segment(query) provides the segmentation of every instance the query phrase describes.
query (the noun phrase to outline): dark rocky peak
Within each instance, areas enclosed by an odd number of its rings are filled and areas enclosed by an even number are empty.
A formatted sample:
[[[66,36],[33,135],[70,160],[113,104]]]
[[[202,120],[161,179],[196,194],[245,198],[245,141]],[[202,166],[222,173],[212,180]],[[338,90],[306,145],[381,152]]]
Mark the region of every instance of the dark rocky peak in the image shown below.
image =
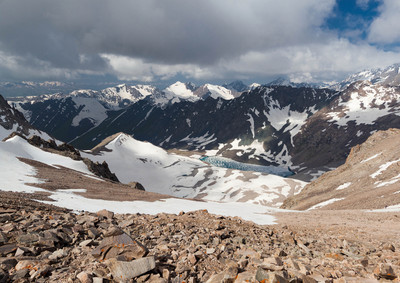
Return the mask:
[[[0,126],[4,127],[7,130],[15,130],[25,135],[29,135],[29,130],[34,128],[28,123],[28,122],[25,118],[22,113],[21,113],[13,107],[10,106],[4,98],[0,95]]]
[[[224,84],[223,87],[230,90],[234,90],[238,92],[242,92],[247,91],[250,89],[248,85],[244,84],[243,82],[239,80],[236,80],[228,84]]]

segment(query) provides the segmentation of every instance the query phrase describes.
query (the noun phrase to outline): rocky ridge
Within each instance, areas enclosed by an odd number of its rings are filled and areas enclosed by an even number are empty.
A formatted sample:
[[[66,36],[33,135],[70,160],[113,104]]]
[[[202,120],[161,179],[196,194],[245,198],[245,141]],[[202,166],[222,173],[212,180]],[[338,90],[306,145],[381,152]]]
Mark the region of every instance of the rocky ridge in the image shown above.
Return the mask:
[[[235,218],[212,215],[205,211],[198,211],[173,215],[165,214],[151,215],[132,214],[118,215],[106,210],[95,213],[75,213],[27,199],[26,195],[0,192],[2,201],[0,205],[0,282],[184,282],[368,282],[390,281],[399,282],[400,263],[399,242],[366,242],[355,240],[348,240],[328,234],[311,233],[300,230],[293,230],[286,226],[261,226]]]

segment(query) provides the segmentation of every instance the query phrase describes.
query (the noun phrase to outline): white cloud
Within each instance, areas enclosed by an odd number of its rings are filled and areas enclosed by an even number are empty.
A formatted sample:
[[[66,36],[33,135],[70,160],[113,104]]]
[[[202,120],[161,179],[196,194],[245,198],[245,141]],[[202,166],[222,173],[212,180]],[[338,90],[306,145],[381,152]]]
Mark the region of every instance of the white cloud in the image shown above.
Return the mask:
[[[162,80],[166,80],[178,75],[183,75],[189,78],[201,79],[206,77],[207,79],[209,73],[206,68],[202,68],[194,64],[163,64],[147,62],[142,59],[110,54],[102,54],[101,56],[108,61],[114,72],[120,80],[129,80],[150,82],[158,79]]]
[[[341,79],[349,73],[372,67],[384,67],[398,61],[399,53],[382,51],[365,43],[356,45],[345,39],[340,39],[333,37],[319,43],[313,43],[305,45],[290,46],[283,48],[260,51],[251,51],[243,55],[229,59],[222,59],[216,64],[204,68],[194,64],[180,64],[176,65],[149,63],[139,59],[133,59],[128,57],[104,54],[103,57],[108,59],[120,79],[151,81],[157,79],[167,79],[178,74],[190,78],[205,80],[238,77],[244,78],[261,77],[269,78],[278,75],[287,75],[300,82],[300,80],[308,82],[323,80]]]
[[[377,43],[385,44],[400,43],[400,0],[383,0],[383,3],[380,7],[380,14],[372,23],[370,27],[368,38],[370,42]]]

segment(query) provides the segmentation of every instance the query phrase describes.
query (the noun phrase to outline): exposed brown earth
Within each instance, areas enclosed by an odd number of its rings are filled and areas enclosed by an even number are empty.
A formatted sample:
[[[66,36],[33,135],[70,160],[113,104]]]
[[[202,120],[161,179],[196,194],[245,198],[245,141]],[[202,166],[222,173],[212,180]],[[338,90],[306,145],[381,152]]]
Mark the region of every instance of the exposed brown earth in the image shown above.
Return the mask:
[[[360,145],[353,147],[347,159],[345,164],[330,172],[326,173],[316,180],[308,185],[297,195],[288,198],[284,203],[282,207],[291,209],[304,210],[323,202],[332,199],[337,199],[339,200],[320,208],[323,209],[378,209],[400,204],[400,129],[390,129],[389,130],[376,132],[365,142]]]
[[[350,241],[358,241],[366,243],[375,244],[387,241],[400,244],[400,212],[374,212],[363,210],[319,210],[321,209],[303,212],[283,212],[275,214],[280,225],[286,225],[295,231],[303,230],[313,234],[329,235],[334,238],[343,239]]]
[[[170,196],[144,191],[137,188],[136,189],[137,183],[132,183],[128,185],[110,181],[103,179],[90,177],[80,172],[67,168],[59,166],[55,167],[36,161],[28,159],[20,158],[20,160],[34,167],[37,172],[36,177],[44,181],[43,183],[35,184],[28,184],[30,185],[51,191],[71,189],[86,189],[85,193],[75,192],[83,197],[97,199],[120,201],[131,201],[138,200],[151,202],[162,199],[171,198]]]
[[[279,220],[282,224],[270,226],[262,226],[236,218],[217,216],[204,211],[199,211],[174,215],[169,214],[147,215],[133,214],[117,215],[105,210],[95,213],[74,214],[67,210],[29,200],[26,194],[0,192],[0,282],[7,282],[265,282],[399,282],[400,263],[398,217],[400,213],[382,214],[372,213],[320,211],[322,212],[279,214]],[[373,237],[374,229],[381,230],[384,226],[377,237]],[[390,232],[389,227],[398,231]],[[357,217],[361,225],[357,225]],[[382,237],[387,232],[388,237]]]

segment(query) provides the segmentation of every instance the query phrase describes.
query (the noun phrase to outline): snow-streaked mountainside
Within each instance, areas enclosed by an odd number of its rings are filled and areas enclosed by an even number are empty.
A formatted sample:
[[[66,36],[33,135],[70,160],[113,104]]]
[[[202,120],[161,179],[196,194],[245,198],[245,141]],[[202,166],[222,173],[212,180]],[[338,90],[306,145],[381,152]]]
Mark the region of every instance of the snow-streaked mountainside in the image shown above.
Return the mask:
[[[386,131],[378,131],[371,136],[363,143],[352,148],[351,152],[347,159],[345,164],[334,170],[325,174],[318,179],[306,186],[301,193],[286,200],[284,204],[284,208],[301,209],[311,209],[323,207],[327,209],[381,209],[386,208],[390,210],[393,207],[399,207],[400,203],[400,173],[399,169],[400,161],[400,129],[390,129]]]
[[[245,89],[240,82],[235,82],[225,87],[208,84],[197,87],[190,83],[176,82],[162,91],[148,86],[129,87],[125,85],[103,91],[102,96],[90,91],[80,91],[74,92],[66,97],[57,95],[17,105],[34,126],[49,133],[59,139],[68,142],[81,149],[90,149],[107,137],[118,132],[124,132],[133,136],[138,140],[147,141],[166,149],[176,148],[181,149],[206,151],[206,155],[222,157],[253,164],[289,167],[297,173],[302,173],[306,181],[315,178],[324,172],[343,164],[351,147],[366,140],[374,131],[400,127],[398,112],[398,90],[395,84],[399,71],[399,65],[394,65],[383,70],[365,72],[354,75],[346,82],[342,83],[347,87],[340,91],[303,86],[299,84],[292,86],[284,86],[285,80],[278,81],[268,86],[253,86],[239,96],[235,96],[236,89]],[[347,82],[367,77],[373,81],[357,81],[347,86]],[[115,102],[111,97],[119,97]]]
[[[295,146],[292,152],[293,162],[303,162],[301,166],[308,167],[316,167],[332,162],[343,164],[352,147],[365,141],[370,135],[379,130],[386,130],[390,128],[400,128],[400,88],[378,84],[372,84],[367,81],[359,81],[351,85],[327,106],[316,113],[306,121],[300,133],[294,137],[294,142]]]
[[[51,137],[48,134],[38,130],[31,126],[20,112],[14,108],[11,107],[4,98],[0,94],[0,141],[7,137],[13,132],[17,132],[28,137],[35,135],[40,136],[47,141]]]
[[[120,133],[115,135],[93,150],[94,155],[88,153],[83,155],[95,161],[106,161],[111,169],[123,183],[137,181],[144,185],[147,191],[187,198],[192,198],[209,201],[232,202],[240,202],[273,206],[278,206],[288,196],[298,193],[306,183],[273,175],[254,172],[249,172],[216,167],[207,164],[201,161],[196,157],[187,157],[175,154],[169,154],[164,150],[149,143],[138,141],[128,135]]]
[[[254,164],[288,167],[293,166],[290,155],[290,150],[294,147],[293,139],[307,119],[337,96],[335,91],[307,88],[296,88],[280,86],[272,87],[261,86],[234,99],[226,100],[221,98],[200,100],[196,103],[186,102],[172,104],[164,108],[157,107],[143,100],[125,109],[109,114],[102,124],[83,135],[72,143],[79,148],[91,148],[107,137],[115,133],[116,129],[134,136],[137,140],[145,140],[167,149],[176,148],[192,150],[206,150],[208,155],[215,155],[232,159],[242,162],[250,162]]]
[[[400,63],[398,63],[384,68],[368,69],[352,74],[345,79],[339,82],[335,81],[317,82],[298,82],[297,80],[293,80],[288,77],[280,77],[269,83],[265,85],[269,86],[281,86],[304,87],[323,88],[327,88],[339,91],[345,90],[348,86],[358,81],[369,81],[374,84],[380,84],[388,86],[398,86],[400,83]]]
[[[229,90],[239,93],[250,90],[253,86],[254,88],[254,84],[253,84],[249,86],[245,84],[241,81],[239,80],[237,80],[230,83],[224,84],[221,86]],[[258,85],[259,87],[259,84]]]
[[[206,85],[201,86],[195,90],[194,94],[202,99],[205,99],[209,97],[216,99],[221,98],[225,100],[230,100],[235,98],[232,91],[227,89],[224,87],[216,85],[208,84],[204,84]]]
[[[193,94],[196,87],[190,83],[183,83],[178,81],[164,89],[165,90],[157,95],[153,96],[152,100],[153,100],[154,104],[161,107],[165,107],[166,105],[171,104],[178,103],[182,101],[186,101],[195,102],[201,98]]]

